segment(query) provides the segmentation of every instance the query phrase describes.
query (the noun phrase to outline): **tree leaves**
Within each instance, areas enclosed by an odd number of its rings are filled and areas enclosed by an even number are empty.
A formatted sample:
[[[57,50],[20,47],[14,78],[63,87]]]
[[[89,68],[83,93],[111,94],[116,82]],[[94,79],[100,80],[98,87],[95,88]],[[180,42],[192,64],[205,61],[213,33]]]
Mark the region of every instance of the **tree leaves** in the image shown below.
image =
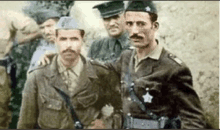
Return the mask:
[[[58,12],[63,16],[69,16],[70,12],[71,9],[74,4],[74,1],[72,0],[67,0],[69,1],[64,0],[60,1],[53,1],[47,0],[49,1],[29,1],[27,6],[23,7],[22,11],[29,16],[33,18],[36,17],[34,12],[36,12],[38,10],[46,9],[50,10],[54,10]]]

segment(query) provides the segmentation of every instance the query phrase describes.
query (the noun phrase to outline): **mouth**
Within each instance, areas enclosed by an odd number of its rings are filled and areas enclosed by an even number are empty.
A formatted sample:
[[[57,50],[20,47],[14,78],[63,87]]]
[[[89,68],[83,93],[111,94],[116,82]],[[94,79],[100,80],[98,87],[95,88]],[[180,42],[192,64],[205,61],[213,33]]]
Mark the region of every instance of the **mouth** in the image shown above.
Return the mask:
[[[116,27],[108,29],[113,32],[117,31],[119,29]]]
[[[134,38],[134,37],[130,39],[134,42],[138,42],[142,39],[140,38]]]

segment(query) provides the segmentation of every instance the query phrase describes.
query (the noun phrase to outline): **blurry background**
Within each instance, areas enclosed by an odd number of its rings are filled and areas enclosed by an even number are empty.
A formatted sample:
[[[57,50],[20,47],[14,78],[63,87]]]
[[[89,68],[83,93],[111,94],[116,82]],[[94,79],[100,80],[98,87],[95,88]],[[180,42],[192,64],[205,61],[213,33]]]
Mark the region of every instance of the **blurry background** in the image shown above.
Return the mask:
[[[162,44],[169,50],[175,54],[181,59],[188,65],[192,72],[194,83],[194,87],[198,94],[201,100],[208,121],[215,129],[219,129],[219,2],[217,1],[155,1],[158,9],[160,27],[157,36],[161,44]],[[99,16],[99,12],[91,8],[97,4],[102,3],[102,1],[75,1],[74,7],[72,9],[70,15],[81,21],[82,25],[85,26],[87,35],[86,36],[86,44],[88,48],[92,40],[96,38],[102,37],[107,35],[103,25],[102,20]],[[26,1],[0,1],[0,10],[12,10],[21,12],[23,7],[29,3]]]

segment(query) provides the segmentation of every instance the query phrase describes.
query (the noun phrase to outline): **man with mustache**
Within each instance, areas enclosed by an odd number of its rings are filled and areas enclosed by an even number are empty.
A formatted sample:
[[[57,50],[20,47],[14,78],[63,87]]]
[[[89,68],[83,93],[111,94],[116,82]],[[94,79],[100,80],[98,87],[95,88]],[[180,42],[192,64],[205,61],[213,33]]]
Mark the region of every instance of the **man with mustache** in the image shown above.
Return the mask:
[[[126,28],[130,34],[130,38],[135,49],[128,50],[124,51],[116,62],[108,64],[109,69],[114,70],[120,77],[121,81],[122,103],[124,122],[123,127],[129,129],[153,129],[166,128],[170,129],[175,128],[191,129],[198,128],[205,128],[205,122],[203,110],[198,96],[193,87],[192,75],[186,64],[174,55],[163,48],[157,39],[155,39],[155,34],[160,26],[157,20],[158,17],[156,8],[152,1],[131,1],[125,11]]]
[[[156,8],[152,1],[130,1],[125,13],[126,28],[130,34],[131,42],[135,49],[126,50],[121,55],[119,59],[112,63],[106,63],[109,69],[114,71],[119,75],[121,82],[122,108],[124,121],[123,128],[130,129],[162,129],[160,128],[175,129],[180,128],[184,129],[205,128],[205,121],[203,109],[199,98],[196,92],[193,88],[193,84],[191,72],[184,62],[182,61],[173,54],[169,52],[159,44],[159,40],[155,39],[155,34],[160,26],[157,20],[158,17]]]
[[[37,63],[41,56],[42,55],[47,51],[55,51],[55,44],[54,46],[55,38],[55,29],[54,27],[55,25],[58,21],[61,15],[57,12],[53,10],[47,10],[43,9],[45,10],[39,10],[34,13],[36,14],[32,14],[35,16],[35,20],[39,26],[40,30],[41,33],[43,37],[40,41],[38,46],[33,54],[28,71],[32,71],[34,69],[38,66],[38,63]]]
[[[120,99],[120,94],[117,95],[118,92],[113,89],[119,81],[117,75],[113,75],[106,67],[94,61],[88,60],[81,54],[81,49],[83,44],[84,30],[80,27],[79,23],[75,22],[73,18],[69,17],[61,17],[56,27],[56,47],[58,54],[51,59],[52,60],[51,64],[46,66],[37,68],[30,73],[25,85],[23,92],[22,105],[18,125],[18,129],[33,129],[36,125],[43,129],[48,129],[52,128],[59,129],[72,129],[77,128],[74,126],[81,122],[85,129],[94,128],[112,128],[102,118],[101,111],[102,107],[108,103],[110,103],[114,106],[120,106],[118,99]],[[70,103],[65,102],[60,94],[57,90],[60,90],[69,97],[64,99],[70,99]],[[72,113],[69,112],[68,104],[72,104],[74,112]],[[75,112],[76,116],[70,117]],[[74,121],[78,117],[79,122]]]
[[[124,5],[123,1],[109,1],[111,2],[107,2],[94,6],[93,9],[97,8],[99,11],[103,20],[104,25],[106,30],[107,31],[109,36],[101,39],[95,40],[92,44],[90,48],[88,53],[88,57],[104,62],[109,62],[114,60],[119,57],[122,51],[127,49],[130,47],[128,34],[125,30],[124,21],[124,14],[123,16],[124,9]]]

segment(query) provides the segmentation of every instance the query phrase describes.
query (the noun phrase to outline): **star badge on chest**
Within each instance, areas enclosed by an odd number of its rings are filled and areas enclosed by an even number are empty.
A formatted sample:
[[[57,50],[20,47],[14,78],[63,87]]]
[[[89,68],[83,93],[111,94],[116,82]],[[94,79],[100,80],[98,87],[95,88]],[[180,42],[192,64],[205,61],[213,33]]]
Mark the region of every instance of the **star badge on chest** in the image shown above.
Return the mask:
[[[152,103],[153,96],[150,95],[149,92],[147,92],[144,96],[143,94],[144,102],[147,103]],[[147,91],[150,90],[148,88],[146,89]]]

